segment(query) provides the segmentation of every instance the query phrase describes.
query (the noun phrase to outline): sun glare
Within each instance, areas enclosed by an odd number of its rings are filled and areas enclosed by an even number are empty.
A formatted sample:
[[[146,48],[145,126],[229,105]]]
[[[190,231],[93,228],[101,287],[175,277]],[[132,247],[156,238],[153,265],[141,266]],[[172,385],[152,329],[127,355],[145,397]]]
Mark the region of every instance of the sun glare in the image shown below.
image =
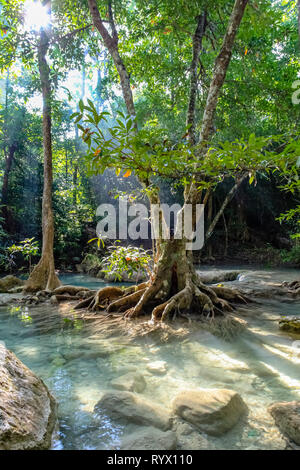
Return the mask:
[[[46,7],[42,5],[39,1],[28,0],[25,4],[25,22],[24,24],[26,29],[33,31],[33,30],[37,31],[47,26],[49,22],[50,18]]]

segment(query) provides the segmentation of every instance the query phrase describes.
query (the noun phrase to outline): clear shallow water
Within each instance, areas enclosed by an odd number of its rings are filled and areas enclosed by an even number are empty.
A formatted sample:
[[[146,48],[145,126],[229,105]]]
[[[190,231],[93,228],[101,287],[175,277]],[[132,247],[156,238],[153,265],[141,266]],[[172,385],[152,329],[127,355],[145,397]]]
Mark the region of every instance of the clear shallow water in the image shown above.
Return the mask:
[[[113,449],[119,447],[122,436],[132,432],[134,427],[116,425],[104,416],[95,416],[93,408],[105,391],[111,389],[110,381],[129,371],[136,370],[143,374],[148,385],[141,395],[168,408],[172,399],[181,390],[203,388],[229,388],[239,392],[249,407],[249,415],[246,421],[242,422],[227,434],[219,438],[208,437],[197,432],[187,435],[179,433],[178,447],[182,449],[283,449],[286,445],[266,409],[273,401],[300,400],[300,351],[293,346],[293,341],[300,338],[279,331],[277,322],[282,314],[300,314],[300,302],[288,302],[271,299],[240,310],[240,316],[249,323],[249,328],[230,343],[198,328],[185,339],[162,344],[149,336],[132,342],[128,336],[99,334],[92,323],[84,324],[78,319],[71,323],[64,320],[68,306],[54,307],[44,306],[20,310],[0,307],[0,339],[27,365],[44,380],[59,403],[59,422],[60,430],[53,447],[57,449]],[[242,285],[250,280],[263,283],[274,277],[279,280],[291,280],[297,276],[297,271],[256,271],[249,272],[243,280],[228,283]],[[156,376],[146,370],[147,364],[157,360],[166,362],[167,371],[164,375]],[[91,280],[77,276],[62,279],[64,283],[79,283],[94,287]]]
[[[111,285],[111,283],[107,283],[100,279],[86,274],[82,274],[80,273],[76,274],[70,273],[72,274],[66,273],[64,274],[59,275],[59,277],[62,283],[66,285],[72,285],[79,286],[88,287],[91,289],[99,289],[103,287]],[[125,286],[129,286],[133,284],[131,283],[119,283],[119,285]]]

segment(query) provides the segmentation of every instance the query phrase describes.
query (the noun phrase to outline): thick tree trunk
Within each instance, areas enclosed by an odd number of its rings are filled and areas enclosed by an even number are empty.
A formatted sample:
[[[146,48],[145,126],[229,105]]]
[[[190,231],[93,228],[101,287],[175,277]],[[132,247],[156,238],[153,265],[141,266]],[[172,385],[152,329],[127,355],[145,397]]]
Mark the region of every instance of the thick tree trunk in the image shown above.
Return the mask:
[[[42,88],[43,102],[43,136],[44,158],[44,181],[42,207],[42,224],[43,234],[42,255],[39,262],[32,272],[25,286],[25,291],[35,291],[45,289],[52,290],[59,286],[60,282],[55,272],[53,249],[54,239],[54,222],[52,204],[52,184],[53,180],[52,169],[52,150],[51,127],[51,93],[50,72],[46,57],[49,45],[49,29],[46,33],[45,29],[41,29],[40,38],[38,49],[38,63]],[[48,5],[50,10],[50,1]]]

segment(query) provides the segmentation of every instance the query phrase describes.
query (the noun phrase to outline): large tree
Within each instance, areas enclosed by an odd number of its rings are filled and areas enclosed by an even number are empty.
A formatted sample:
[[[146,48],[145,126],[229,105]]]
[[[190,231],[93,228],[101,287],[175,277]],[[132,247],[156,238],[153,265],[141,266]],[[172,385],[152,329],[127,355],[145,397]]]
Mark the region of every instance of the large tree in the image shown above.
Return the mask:
[[[136,317],[151,305],[153,306],[152,317],[165,319],[172,311],[179,309],[189,310],[194,308],[213,316],[216,311],[230,308],[228,300],[243,300],[239,293],[225,288],[205,287],[194,268],[191,252],[187,251],[186,245],[189,241],[186,237],[178,238],[175,230],[175,235],[169,239],[160,238],[156,244],[155,263],[153,275],[150,281],[139,286],[137,290],[110,303],[108,310],[112,311],[119,308],[127,308],[125,316],[129,318]],[[194,167],[196,174],[198,165],[206,159],[207,151],[206,143],[211,138],[214,117],[221,88],[224,82],[232,54],[236,36],[246,8],[248,0],[235,0],[220,50],[215,60],[212,79],[210,84],[203,115],[200,137],[195,152]],[[130,75],[121,56],[119,48],[119,37],[113,14],[112,2],[109,1],[107,7],[108,29],[100,14],[96,0],[88,0],[89,8],[95,28],[99,31],[104,44],[111,56],[118,73],[128,114],[134,124],[134,134],[139,135],[136,123],[136,112],[130,80]],[[195,127],[196,99],[198,63],[202,45],[202,40],[207,24],[207,10],[205,2],[202,2],[203,10],[198,12],[196,27],[193,38],[193,55],[190,72],[189,100],[187,110],[188,137],[192,148],[196,143]],[[196,205],[200,200],[199,181],[187,181],[184,190],[184,204],[181,215],[185,216],[187,204]],[[149,198],[151,207],[160,202],[158,189],[151,184],[151,175],[141,171],[136,173]],[[100,291],[97,295],[94,304],[94,308],[101,304],[101,300],[106,294]],[[91,134],[85,128],[85,137],[88,143],[91,142]]]
[[[60,79],[64,78],[72,63],[78,65],[78,60],[81,55],[81,47],[77,45],[73,37],[78,32],[70,19],[63,18],[61,23],[56,19],[54,28],[52,24],[52,5],[51,0],[45,0],[28,5],[25,1],[21,0],[13,5],[0,1],[1,8],[0,23],[0,30],[6,29],[3,39],[3,46],[0,50],[0,68],[4,69],[15,63],[19,69],[24,63],[32,78],[31,91],[41,91],[43,100],[42,123],[44,173],[42,205],[42,254],[39,262],[31,274],[25,286],[25,290],[34,291],[43,289],[52,290],[61,284],[55,272],[54,257],[54,217],[52,204],[53,188],[53,169],[52,116],[54,104],[58,115],[58,107],[54,97],[54,91],[58,84]],[[7,157],[7,168],[6,175],[8,175],[15,150],[15,146],[11,146],[11,150]],[[6,191],[7,177],[3,181],[4,197]],[[55,9],[60,6],[54,2]],[[68,48],[71,43],[74,47]]]
[[[43,232],[42,255],[40,261],[35,267],[26,283],[25,291],[35,291],[45,289],[52,290],[59,286],[60,282],[55,272],[53,248],[54,238],[54,223],[52,203],[52,186],[53,182],[52,165],[52,149],[51,120],[51,105],[52,95],[49,66],[47,62],[47,53],[51,36],[51,1],[47,0],[45,3],[49,17],[49,24],[45,27],[41,28],[38,49],[38,64],[43,100],[43,138],[44,160],[44,181],[42,205],[42,224]]]

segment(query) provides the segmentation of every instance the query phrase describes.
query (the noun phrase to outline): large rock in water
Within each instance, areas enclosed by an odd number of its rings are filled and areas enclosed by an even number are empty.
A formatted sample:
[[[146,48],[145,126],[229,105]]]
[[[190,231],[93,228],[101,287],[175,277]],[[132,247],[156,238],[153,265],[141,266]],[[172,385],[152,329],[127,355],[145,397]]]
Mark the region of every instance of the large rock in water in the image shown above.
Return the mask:
[[[0,293],[6,293],[10,291],[12,289],[16,287],[23,286],[24,283],[25,282],[20,279],[12,275],[8,275],[0,279]]]
[[[292,440],[298,445],[300,445],[300,401],[296,401],[292,402],[281,402],[275,403],[268,408],[268,410],[274,419],[276,424],[282,433]]]
[[[48,449],[51,445],[52,436],[56,422],[56,406],[55,401],[49,392],[45,384],[12,353],[0,344],[0,450],[13,450]]]
[[[103,413],[113,420],[123,423],[132,423],[142,425],[149,425],[164,430],[170,429],[171,425],[171,417],[165,410],[165,409],[158,405],[154,405],[150,402],[133,393],[124,391],[112,391],[104,394],[100,400],[96,405],[94,411],[98,414]]]
[[[284,331],[299,333],[300,333],[300,318],[298,317],[293,317],[291,318],[285,318],[279,321],[279,328]]]
[[[215,436],[219,436],[230,430],[238,422],[242,415],[246,413],[247,407],[238,393],[234,391],[225,389],[203,389],[192,391],[183,391],[176,396],[172,403],[174,413],[195,426],[200,430],[208,434]]]
[[[141,374],[134,372],[128,372],[128,373],[121,376],[111,381],[111,386],[119,390],[123,390],[133,392],[143,392],[146,387],[146,383],[144,378]]]
[[[177,440],[176,435],[173,431],[168,431],[164,432],[156,428],[150,427],[143,427],[134,432],[122,439],[121,446],[121,450],[175,450],[177,445]]]

